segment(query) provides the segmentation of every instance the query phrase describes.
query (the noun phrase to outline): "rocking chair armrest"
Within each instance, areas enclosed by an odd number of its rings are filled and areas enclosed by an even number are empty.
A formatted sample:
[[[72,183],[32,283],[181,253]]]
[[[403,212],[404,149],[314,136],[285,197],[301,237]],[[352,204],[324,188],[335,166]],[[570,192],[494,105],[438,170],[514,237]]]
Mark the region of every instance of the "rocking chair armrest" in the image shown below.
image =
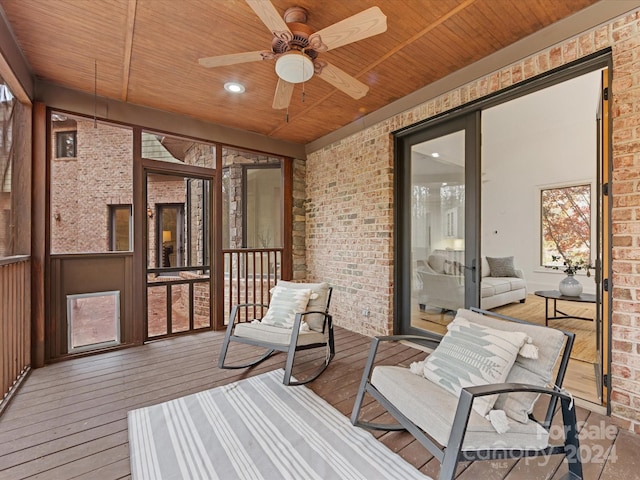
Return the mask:
[[[237,315],[238,309],[248,307],[261,307],[268,308],[268,305],[259,303],[244,303],[240,304],[237,304],[233,306],[230,314],[227,329],[229,332],[233,331],[236,321],[235,322]]]
[[[317,314],[322,315],[324,316],[322,333],[324,333],[327,325],[327,323],[331,329],[332,325],[332,315],[331,315],[326,311],[321,311],[317,310],[315,311],[307,311],[300,313],[301,318],[307,315],[312,314]]]
[[[232,307],[235,308],[249,307],[256,306],[268,308],[268,306],[267,304],[257,303],[243,303],[241,304],[236,304]]]
[[[305,316],[305,315],[314,314],[319,314],[327,316],[328,315],[330,315],[325,311],[315,310],[317,311],[309,311],[301,312],[300,315]]]

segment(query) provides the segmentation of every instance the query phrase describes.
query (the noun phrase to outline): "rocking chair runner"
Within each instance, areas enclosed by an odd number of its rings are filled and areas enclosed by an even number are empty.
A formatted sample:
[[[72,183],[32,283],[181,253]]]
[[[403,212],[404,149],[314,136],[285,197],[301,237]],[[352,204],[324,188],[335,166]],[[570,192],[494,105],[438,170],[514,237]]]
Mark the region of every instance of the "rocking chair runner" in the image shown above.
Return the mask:
[[[525,333],[539,349],[538,359],[517,357],[504,382],[461,388],[459,399],[442,386],[442,382],[434,381],[430,373],[428,378],[408,368],[396,366],[374,366],[377,349],[381,342],[406,340],[427,343],[435,349],[443,339],[442,335],[432,334],[427,337],[404,335],[374,338],[351,417],[352,424],[366,428],[386,430],[408,430],[441,464],[439,480],[453,480],[459,461],[490,460],[565,453],[569,467],[568,478],[582,478],[582,470],[575,411],[572,397],[561,389],[575,334],[533,324],[483,310],[473,308],[469,310],[459,309],[458,316],[469,322],[474,322],[482,328],[503,331],[497,336],[506,336],[511,332]],[[381,424],[364,421],[359,418],[365,393],[369,393],[394,417],[398,424]],[[491,420],[478,413],[473,403],[499,393],[494,407],[507,415],[508,430],[499,433]],[[564,427],[564,444],[554,445],[549,444],[549,431],[558,400],[560,400]],[[532,415],[533,406],[540,395],[550,400],[544,421],[537,421]],[[452,378],[445,378],[456,370],[445,363],[442,368],[445,383]],[[553,369],[560,357],[557,374],[553,380]],[[555,386],[548,388],[547,383]]]
[[[277,287],[298,290],[311,290],[312,295],[304,312],[296,313],[291,329],[283,326],[254,322],[250,318],[240,322],[239,311],[244,308],[246,312],[264,311],[268,306],[264,304],[248,303],[233,306],[218,362],[218,367],[226,369],[238,369],[251,367],[264,361],[277,351],[288,353],[283,381],[284,385],[299,385],[309,383],[318,377],[327,367],[335,354],[335,349],[332,317],[328,312],[333,288],[326,283],[299,283],[279,281]],[[296,352],[300,350],[324,348],[328,351],[324,361],[316,370],[301,381],[291,381],[292,371]],[[231,341],[265,348],[266,352],[256,359],[246,363],[233,365],[225,364],[226,357]],[[308,327],[300,331],[303,320]]]

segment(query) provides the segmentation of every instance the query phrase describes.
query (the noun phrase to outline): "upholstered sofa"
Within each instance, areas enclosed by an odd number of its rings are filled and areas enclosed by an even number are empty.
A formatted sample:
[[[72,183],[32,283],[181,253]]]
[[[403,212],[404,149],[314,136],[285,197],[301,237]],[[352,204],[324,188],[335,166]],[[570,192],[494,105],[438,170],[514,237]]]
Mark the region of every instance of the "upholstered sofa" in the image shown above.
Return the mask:
[[[439,308],[453,311],[464,307],[464,265],[452,257],[449,252],[436,250],[428,257],[426,262],[421,262],[416,271],[421,286],[418,300],[421,308]],[[527,293],[526,282],[522,271],[514,268],[513,263],[513,257],[482,257],[481,272],[481,290],[480,309],[492,309],[509,303],[518,302],[524,303]],[[493,272],[490,263],[494,266]]]

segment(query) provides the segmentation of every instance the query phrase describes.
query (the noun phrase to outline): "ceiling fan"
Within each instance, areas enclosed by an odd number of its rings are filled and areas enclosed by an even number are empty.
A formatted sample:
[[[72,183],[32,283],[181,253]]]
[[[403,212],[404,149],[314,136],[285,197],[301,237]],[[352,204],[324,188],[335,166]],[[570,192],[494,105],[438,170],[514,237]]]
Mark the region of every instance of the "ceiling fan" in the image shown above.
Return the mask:
[[[289,107],[295,83],[303,83],[316,75],[355,99],[362,98],[368,91],[369,87],[337,67],[319,58],[319,53],[333,49],[385,32],[387,28],[386,17],[378,7],[372,7],[316,32],[307,25],[307,11],[301,7],[289,8],[282,18],[270,0],[245,0],[248,4],[273,34],[271,50],[265,51],[255,51],[203,58],[199,59],[199,64],[205,67],[217,67],[263,60],[276,60],[275,69],[278,79],[273,104],[273,109],[284,109]]]

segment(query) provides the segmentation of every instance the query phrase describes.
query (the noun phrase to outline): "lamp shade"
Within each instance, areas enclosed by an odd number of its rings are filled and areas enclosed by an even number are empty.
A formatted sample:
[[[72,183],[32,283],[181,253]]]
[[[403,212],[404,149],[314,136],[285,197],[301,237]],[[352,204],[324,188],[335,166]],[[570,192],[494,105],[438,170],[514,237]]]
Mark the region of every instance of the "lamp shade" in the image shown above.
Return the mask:
[[[167,230],[164,230],[162,233],[162,241],[165,242],[170,242],[172,239],[172,235],[171,231]]]
[[[306,55],[297,51],[292,51],[282,55],[277,59],[275,69],[277,74],[281,79],[291,83],[301,83],[310,79],[314,72],[314,66],[312,60]]]

